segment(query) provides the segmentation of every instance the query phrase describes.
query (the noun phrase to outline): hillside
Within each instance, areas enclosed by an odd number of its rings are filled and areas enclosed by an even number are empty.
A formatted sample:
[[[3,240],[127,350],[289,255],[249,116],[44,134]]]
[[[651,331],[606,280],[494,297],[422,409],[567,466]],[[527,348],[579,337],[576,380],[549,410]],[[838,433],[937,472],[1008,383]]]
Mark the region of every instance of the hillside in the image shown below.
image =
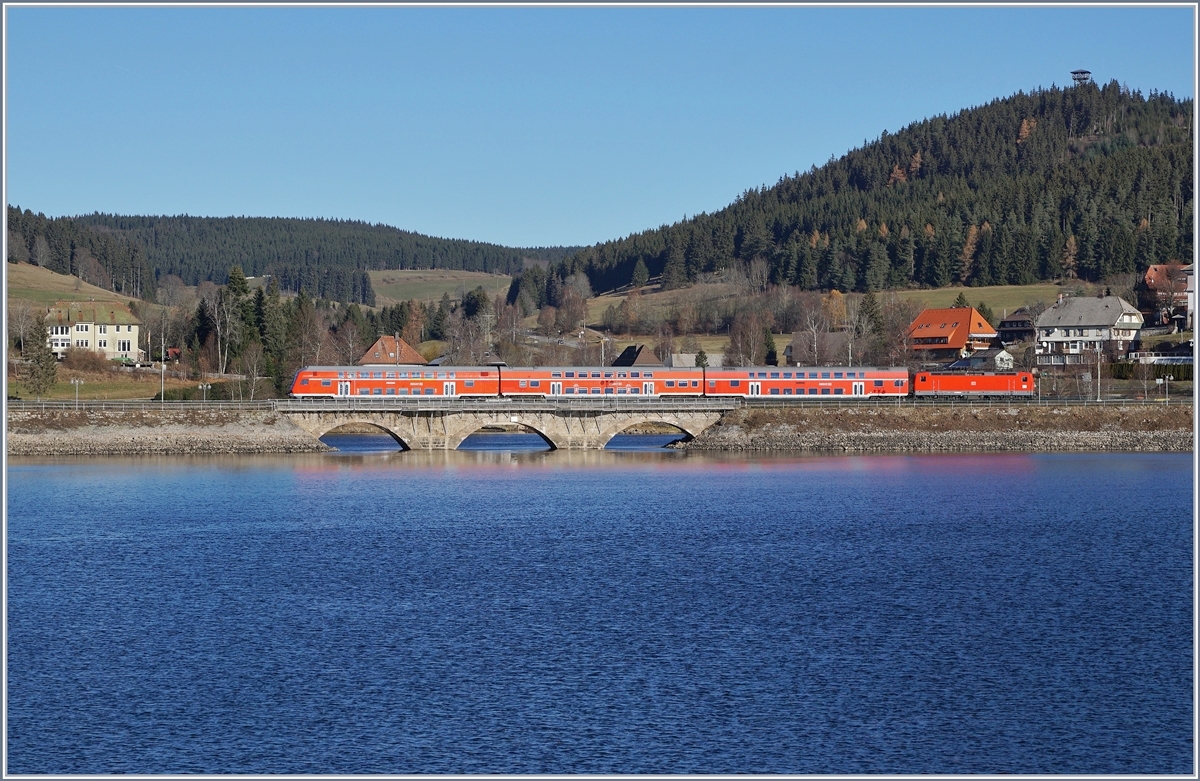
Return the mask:
[[[564,247],[513,248],[480,242],[430,237],[384,225],[353,221],[275,218],[91,215],[52,219],[11,205],[8,210],[10,256],[22,260],[38,260],[42,265],[60,273],[73,274],[96,285],[148,298],[161,278],[172,274],[190,286],[206,280],[224,284],[230,267],[238,264],[248,276],[273,275],[284,291],[294,292],[302,288],[317,298],[376,305],[370,270],[438,269],[505,274],[518,273],[526,264],[558,262],[578,248]]]
[[[954,114],[920,121],[810,171],[782,178],[775,186],[749,190],[726,209],[580,250],[556,268],[561,279],[582,271],[598,293],[629,284],[639,263],[668,288],[683,286],[740,265],[751,278],[815,289],[860,291],[952,285],[1025,285],[1041,280],[1076,277],[1090,281],[1141,270],[1152,263],[1191,258],[1193,194],[1192,101],[1155,93],[1145,97],[1109,82],[1021,93]]]

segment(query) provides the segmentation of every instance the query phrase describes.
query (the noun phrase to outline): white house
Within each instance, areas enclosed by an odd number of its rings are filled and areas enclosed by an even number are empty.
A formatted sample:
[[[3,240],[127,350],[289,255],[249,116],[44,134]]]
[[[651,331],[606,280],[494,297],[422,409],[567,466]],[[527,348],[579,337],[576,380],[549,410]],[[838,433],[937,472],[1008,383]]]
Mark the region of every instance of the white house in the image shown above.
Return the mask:
[[[1102,351],[1111,358],[1127,355],[1143,324],[1143,316],[1135,307],[1117,296],[1099,297],[1067,297],[1045,310],[1036,321],[1037,341],[1035,352],[1038,365],[1059,365],[1093,362],[1098,351]]]
[[[125,304],[118,302],[59,302],[50,308],[46,318],[48,333],[48,346],[60,360],[68,348],[83,349],[102,354],[109,359],[121,359],[140,360],[143,352],[138,346],[140,323]]]

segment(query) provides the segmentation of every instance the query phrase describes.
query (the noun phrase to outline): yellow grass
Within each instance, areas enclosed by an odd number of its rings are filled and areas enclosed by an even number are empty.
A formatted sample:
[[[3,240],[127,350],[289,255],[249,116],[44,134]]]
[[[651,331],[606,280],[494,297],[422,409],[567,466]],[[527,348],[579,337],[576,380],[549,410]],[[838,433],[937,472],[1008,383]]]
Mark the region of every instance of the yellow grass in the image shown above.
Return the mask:
[[[462,294],[481,286],[488,292],[489,298],[506,293],[511,283],[511,277],[487,273],[436,269],[432,270],[408,270],[368,271],[375,292],[377,307],[389,306],[406,300],[437,301],[446,293],[453,299],[460,299]]]
[[[83,383],[78,390],[78,400],[127,400],[150,399],[160,391],[160,375],[158,371],[147,369],[137,372],[85,372],[68,370],[59,366],[56,384],[42,398],[46,400],[75,400],[77,388],[69,381],[73,378],[82,379]],[[35,400],[34,396],[17,378],[9,377],[8,393],[23,400]],[[167,390],[196,387],[196,382],[167,377],[165,382]]]
[[[81,301],[94,300],[130,302],[135,299],[84,282],[74,276],[61,274],[33,265],[22,263],[6,263],[7,292],[9,299],[22,299],[48,307],[57,301]]]
[[[1039,300],[1048,305],[1054,303],[1060,293],[1075,291],[1077,287],[1082,288],[1086,296],[1095,294],[1097,286],[1086,283],[1073,283],[1066,286],[1051,284],[1040,284],[1024,286],[960,287],[924,290],[896,291],[900,298],[918,303],[925,308],[949,308],[960,294],[964,295],[972,306],[978,306],[980,302],[986,303],[998,317]]]

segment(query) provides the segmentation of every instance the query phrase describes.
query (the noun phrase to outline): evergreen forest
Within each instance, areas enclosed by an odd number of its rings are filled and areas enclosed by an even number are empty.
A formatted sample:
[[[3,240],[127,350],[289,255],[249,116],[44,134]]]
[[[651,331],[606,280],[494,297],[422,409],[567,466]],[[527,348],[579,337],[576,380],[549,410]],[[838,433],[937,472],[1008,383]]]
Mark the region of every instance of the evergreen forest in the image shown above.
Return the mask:
[[[596,292],[610,291],[658,276],[664,289],[681,287],[739,267],[740,273],[761,286],[792,285],[806,290],[877,291],[910,287],[985,286],[1075,278],[1096,281],[1174,260],[1191,262],[1193,205],[1192,102],[1152,91],[1148,97],[1113,82],[1100,86],[1093,83],[1021,93],[954,114],[922,120],[808,172],[783,177],[773,186],[749,190],[723,210],[582,249],[544,273],[531,267],[514,285],[509,298],[545,304],[549,276],[585,275]]]

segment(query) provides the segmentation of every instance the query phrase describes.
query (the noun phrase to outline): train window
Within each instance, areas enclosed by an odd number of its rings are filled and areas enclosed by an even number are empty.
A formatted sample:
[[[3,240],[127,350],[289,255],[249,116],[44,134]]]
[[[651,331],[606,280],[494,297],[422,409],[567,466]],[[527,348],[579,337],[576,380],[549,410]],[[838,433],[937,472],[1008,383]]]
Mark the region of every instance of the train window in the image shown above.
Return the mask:
[[[785,396],[786,395],[791,395],[792,393],[792,389],[790,388],[784,388],[783,392]]]
[[[736,388],[736,387],[740,387],[740,380],[731,380],[730,382],[730,386]]]
[[[565,373],[565,377],[568,378],[574,378],[576,374],[572,371],[568,371],[566,372]]]
[[[398,379],[407,379],[408,377],[408,373],[406,372],[397,372],[397,374],[396,375]]]
[[[326,379],[322,379],[320,384],[324,387],[330,387],[331,385],[331,380]]]
[[[923,383],[929,380],[927,375],[919,375],[917,378],[918,381]]]
[[[369,378],[370,374],[370,372],[359,371],[357,374],[358,378],[361,379]]]
[[[455,379],[456,377],[456,373],[454,372],[449,372],[448,375],[449,379]]]
[[[843,395],[844,391],[844,389],[840,388],[835,388],[834,390],[834,394],[837,395]]]
[[[628,392],[627,388],[621,387],[622,388],[618,388],[617,393],[620,394],[627,394]]]
[[[574,394],[575,392],[575,388],[567,388],[565,391],[566,394]]]
[[[770,390],[770,394],[773,395],[779,395],[781,389],[777,388],[771,388]]]
[[[304,380],[303,378],[300,382],[301,385],[307,385],[309,381],[306,377]]]
[[[600,372],[592,372],[591,374],[591,378],[600,378]],[[581,376],[583,376],[582,373]]]
[[[604,377],[607,378],[612,378],[613,376],[613,372],[604,372]]]
[[[829,379],[830,377],[830,373],[828,372],[821,372],[820,375],[822,379]]]
[[[386,376],[386,379],[395,379],[396,372],[387,372],[385,376]]]
[[[540,387],[540,381],[538,380],[531,380],[529,383],[530,387]]]
[[[770,378],[775,379],[781,378],[780,377],[780,373],[778,372],[771,372],[770,374]]]
[[[552,372],[551,377],[554,378],[561,378],[562,376],[562,372]]]
[[[841,378],[843,377],[843,373],[841,372],[834,372],[833,375],[834,378]],[[853,376],[852,373],[851,376]]]
[[[604,388],[604,393],[607,394],[612,394],[613,392],[613,388],[611,387],[608,387]]]
[[[644,372],[643,377],[647,379],[653,378],[653,372],[649,371],[645,371],[647,372]]]
[[[343,378],[343,372],[341,371],[340,370],[337,374],[338,379]]]
[[[394,388],[387,388],[386,391],[386,395],[395,395],[396,393],[396,389]]]
[[[810,395],[815,395],[818,393],[818,389],[814,387],[813,388],[809,388],[808,393]]]
[[[747,376],[749,379],[753,379],[755,375],[754,372],[749,372],[748,371]]]
[[[665,381],[665,386],[669,388],[671,388],[675,387],[675,382],[672,380],[669,380]]]
[[[617,376],[618,379],[627,378],[627,373],[625,372],[619,372],[618,371]]]
[[[903,387],[906,381],[902,380],[895,380],[893,384],[894,384],[894,387]]]
[[[405,388],[399,388],[398,390],[398,394],[401,395],[409,395],[409,389]]]
[[[708,380],[708,387],[711,388],[715,388],[716,386],[716,381],[714,380]]]
[[[765,372],[759,372],[758,374],[758,378],[762,379],[767,378],[767,373]]]
[[[519,383],[519,388],[523,388],[527,387],[527,381],[525,380],[520,380]]]
[[[634,371],[630,373],[630,377],[633,378],[639,378],[640,376],[640,372]]]
[[[434,393],[434,389],[432,388],[425,388],[424,391],[424,395],[433,395]]]
[[[470,388],[474,386],[474,381],[472,380],[465,380],[464,382],[464,386],[468,388]]]
[[[361,395],[369,395],[370,391],[369,389],[365,388],[360,388],[358,392],[360,396]]]
[[[435,377],[434,372],[424,372],[424,378],[428,379],[432,379]]]
[[[882,380],[874,380],[873,382],[873,386],[878,388],[882,388],[884,385],[884,381]]]
[[[373,389],[372,394],[375,395],[382,395],[382,389],[378,387],[377,387]]]
[[[600,394],[600,389],[595,387],[594,387],[590,389],[591,394],[596,395]]]
[[[783,374],[783,378],[787,379],[791,379],[792,377],[792,373],[790,372],[784,372]]]
[[[639,394],[641,390],[635,387],[630,389],[630,393],[633,394]]]
[[[821,394],[824,395],[829,395],[831,389],[827,388],[822,388],[821,390]]]
[[[808,378],[813,379],[819,378],[818,377],[818,373],[816,372],[809,372],[808,374]]]

